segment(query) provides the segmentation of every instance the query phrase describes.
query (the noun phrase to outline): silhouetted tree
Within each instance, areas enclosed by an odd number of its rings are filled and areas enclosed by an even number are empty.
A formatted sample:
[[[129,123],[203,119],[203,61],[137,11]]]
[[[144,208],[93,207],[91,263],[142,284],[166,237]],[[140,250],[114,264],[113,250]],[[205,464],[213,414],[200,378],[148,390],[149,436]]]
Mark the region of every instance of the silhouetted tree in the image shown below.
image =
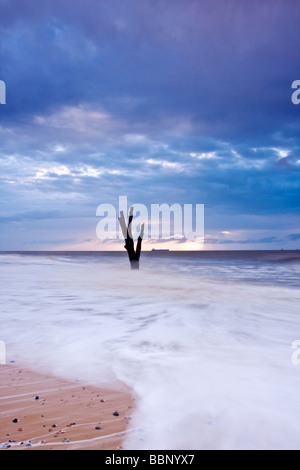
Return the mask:
[[[133,206],[130,210],[127,228],[126,225],[125,219],[123,211],[120,212],[119,222],[120,224],[125,241],[125,245],[124,247],[127,251],[131,266],[131,269],[139,269],[139,262],[141,250],[142,241],[144,234],[144,224],[141,225],[140,235],[138,236],[136,251],[134,248],[134,243],[132,235],[131,225],[133,218]]]

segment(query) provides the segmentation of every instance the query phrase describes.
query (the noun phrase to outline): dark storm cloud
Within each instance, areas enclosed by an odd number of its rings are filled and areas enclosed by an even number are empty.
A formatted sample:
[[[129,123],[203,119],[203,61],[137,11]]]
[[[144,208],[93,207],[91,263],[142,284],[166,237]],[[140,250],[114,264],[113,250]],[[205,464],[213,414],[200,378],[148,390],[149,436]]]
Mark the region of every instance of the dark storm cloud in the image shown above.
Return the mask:
[[[280,129],[284,119],[300,119],[290,102],[291,81],[297,76],[299,63],[298,52],[300,39],[297,32],[300,16],[296,1],[246,2],[221,0],[212,2],[202,1],[110,1],[32,1],[22,2],[10,0],[1,5],[1,62],[3,79],[8,82],[8,97],[11,105],[6,114],[23,115],[52,109],[61,104],[76,105],[81,102],[100,103],[109,111],[152,126],[164,116],[188,116],[192,121],[197,131],[216,136],[233,136],[238,139],[242,130],[245,139],[256,133],[270,134]]]
[[[291,82],[299,77],[299,58],[300,38],[298,31],[300,16],[299,2],[292,0],[257,1],[223,0],[208,1],[120,0],[102,1],[60,0],[0,0],[0,77],[7,85],[7,104],[0,107],[0,171],[3,223],[22,219],[22,214],[40,214],[41,220],[57,211],[67,217],[91,215],[99,202],[115,202],[120,194],[127,194],[132,202],[203,203],[207,206],[209,224],[222,230],[219,213],[240,218],[240,229],[252,228],[243,216],[266,216],[265,222],[268,227],[268,216],[299,213],[300,115],[299,108],[291,103]],[[268,235],[256,239],[267,244],[273,238]]]

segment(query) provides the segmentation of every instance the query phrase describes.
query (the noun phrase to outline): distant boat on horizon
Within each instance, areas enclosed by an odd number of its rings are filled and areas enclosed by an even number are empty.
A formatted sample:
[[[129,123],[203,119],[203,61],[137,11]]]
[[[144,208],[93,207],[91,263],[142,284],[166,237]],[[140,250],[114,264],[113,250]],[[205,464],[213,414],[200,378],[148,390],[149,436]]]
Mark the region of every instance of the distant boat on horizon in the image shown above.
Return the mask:
[[[155,252],[168,252],[171,250],[167,249],[153,249],[150,251]]]

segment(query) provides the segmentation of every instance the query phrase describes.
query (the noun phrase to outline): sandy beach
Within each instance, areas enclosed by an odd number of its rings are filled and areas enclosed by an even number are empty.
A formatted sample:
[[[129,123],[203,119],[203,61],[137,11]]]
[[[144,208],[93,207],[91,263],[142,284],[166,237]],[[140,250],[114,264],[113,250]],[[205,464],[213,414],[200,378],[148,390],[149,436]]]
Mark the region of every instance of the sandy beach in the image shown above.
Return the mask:
[[[130,418],[134,405],[134,399],[129,389],[123,384],[119,382],[112,384],[111,388],[99,388],[76,382],[72,383],[64,380],[46,375],[41,375],[16,365],[0,365],[0,450],[114,450],[121,449],[124,436],[130,425]]]

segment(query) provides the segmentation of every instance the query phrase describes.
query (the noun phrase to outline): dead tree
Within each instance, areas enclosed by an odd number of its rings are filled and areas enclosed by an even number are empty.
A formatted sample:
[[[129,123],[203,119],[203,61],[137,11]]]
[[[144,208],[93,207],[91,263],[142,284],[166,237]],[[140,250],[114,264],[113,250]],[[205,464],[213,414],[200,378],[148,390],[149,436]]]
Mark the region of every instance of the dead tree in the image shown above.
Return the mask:
[[[131,266],[131,269],[139,269],[139,262],[141,250],[142,241],[144,234],[144,224],[141,225],[140,235],[138,236],[136,251],[134,248],[134,241],[133,241],[131,225],[133,218],[133,206],[130,210],[127,228],[123,211],[120,212],[119,222],[120,224],[125,241],[125,245],[124,247],[127,251]]]

